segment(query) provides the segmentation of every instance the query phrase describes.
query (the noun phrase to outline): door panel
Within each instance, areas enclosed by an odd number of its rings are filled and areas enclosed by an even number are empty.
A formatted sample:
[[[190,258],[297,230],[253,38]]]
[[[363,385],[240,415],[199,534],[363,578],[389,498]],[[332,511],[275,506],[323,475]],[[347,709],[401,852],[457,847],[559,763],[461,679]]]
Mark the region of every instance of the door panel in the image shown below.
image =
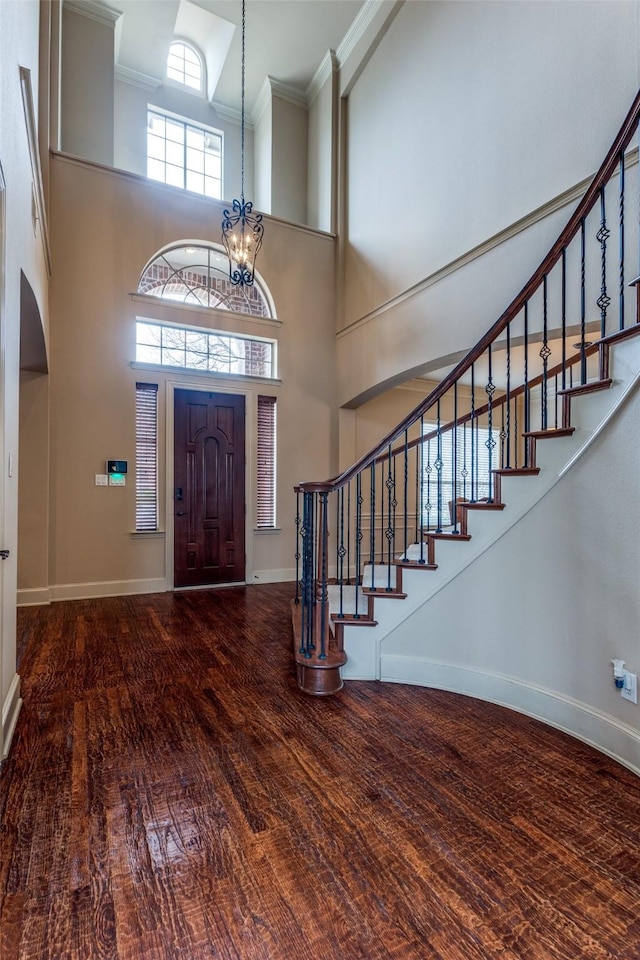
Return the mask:
[[[175,516],[174,521],[175,562],[174,581],[176,586],[191,586],[241,581],[245,576],[245,397],[196,391],[177,390],[175,394],[174,451]]]

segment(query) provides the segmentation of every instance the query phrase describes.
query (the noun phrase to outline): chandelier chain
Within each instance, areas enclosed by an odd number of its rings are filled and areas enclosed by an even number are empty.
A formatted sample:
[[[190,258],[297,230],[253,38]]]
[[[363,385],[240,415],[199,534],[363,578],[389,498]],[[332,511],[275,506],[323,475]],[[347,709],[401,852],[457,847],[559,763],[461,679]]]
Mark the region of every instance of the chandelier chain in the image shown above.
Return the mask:
[[[245,0],[242,0],[242,42],[241,65],[241,200],[244,205],[244,184],[245,162]]]

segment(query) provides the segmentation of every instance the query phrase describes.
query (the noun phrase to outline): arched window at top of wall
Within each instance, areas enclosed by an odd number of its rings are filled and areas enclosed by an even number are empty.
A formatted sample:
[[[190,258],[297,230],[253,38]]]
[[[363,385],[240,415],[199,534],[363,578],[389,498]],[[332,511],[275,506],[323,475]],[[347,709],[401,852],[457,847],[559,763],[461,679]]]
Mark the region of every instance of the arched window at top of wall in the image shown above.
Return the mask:
[[[157,252],[147,264],[142,272],[138,286],[138,293],[176,302],[214,309],[221,309],[263,318],[276,318],[272,298],[266,286],[257,275],[251,287],[235,286],[228,279],[228,258],[222,246],[202,241],[193,242],[170,245]]]
[[[192,90],[202,93],[205,87],[205,60],[195,46],[183,40],[176,40],[171,43],[167,63],[166,73],[167,78]]]

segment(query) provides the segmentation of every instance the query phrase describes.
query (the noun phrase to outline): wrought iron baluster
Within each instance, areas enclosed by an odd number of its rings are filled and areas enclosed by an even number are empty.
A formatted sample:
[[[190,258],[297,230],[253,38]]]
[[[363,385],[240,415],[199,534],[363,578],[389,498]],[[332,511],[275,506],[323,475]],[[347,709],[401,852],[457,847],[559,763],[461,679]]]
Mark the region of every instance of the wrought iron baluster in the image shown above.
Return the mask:
[[[463,423],[463,467],[461,473],[463,484],[462,496],[464,500],[468,500],[467,493],[467,479],[468,475],[467,464],[467,422],[466,419]]]
[[[625,302],[624,289],[625,267],[624,247],[625,241],[625,226],[624,222],[625,210],[625,160],[624,151],[620,153],[619,172],[619,254],[620,258],[619,265],[619,329],[623,330],[625,326]]]
[[[300,552],[301,546],[301,537],[300,530],[301,526],[300,503],[300,490],[296,487],[296,515],[295,519],[296,533],[296,550],[295,554],[296,574],[295,605],[299,605],[300,599],[300,562],[301,556]]]
[[[370,507],[370,554],[371,576],[371,590],[375,589],[375,530],[376,516],[375,512],[376,504],[375,486],[376,482],[375,473],[375,460],[371,465]]]
[[[561,355],[562,377],[562,390],[566,389],[566,248],[563,247],[561,261],[561,313],[562,335]]]
[[[354,579],[355,599],[355,617],[359,618],[359,599],[362,576],[362,542],[363,538],[362,525],[362,506],[363,502],[362,487],[362,473],[358,473],[356,477],[356,518],[354,538],[355,540],[355,575]]]
[[[349,481],[347,488],[347,584],[351,584],[351,501],[352,481]]]
[[[319,659],[326,659],[327,653],[327,645],[326,641],[328,608],[328,492],[320,492],[318,500],[319,507],[318,528],[321,543],[320,560],[320,594],[319,598],[320,606],[320,646]]]
[[[582,217],[581,224],[581,329],[580,347],[581,363],[581,384],[585,384],[587,379],[586,350],[585,346],[586,340],[586,230],[585,219]]]
[[[601,318],[601,328],[600,333],[601,337],[606,336],[606,331],[607,311],[610,304],[611,300],[607,293],[607,277],[606,273],[607,243],[610,233],[606,223],[606,212],[605,189],[603,186],[600,191],[600,210],[601,218],[600,227],[596,235],[601,247],[601,288],[600,295],[596,303],[600,310]]]
[[[506,330],[506,450],[503,452],[502,465],[511,468],[511,366],[511,325],[509,324]]]
[[[437,502],[436,517],[436,533],[442,533],[442,472],[443,467],[442,452],[441,415],[441,402],[438,398],[437,405],[437,453],[436,460],[434,464],[437,474],[437,483],[436,498]]]
[[[408,435],[408,430],[405,430],[404,437],[404,500],[403,537],[404,541],[403,556],[406,557],[408,548],[408,486],[409,458]]]
[[[488,434],[485,443],[488,453],[488,502],[493,502],[492,483],[492,460],[493,450],[496,444],[493,434],[493,395],[495,391],[495,386],[492,375],[492,346],[490,343],[487,350],[488,358],[488,380],[485,388],[488,398]]]
[[[554,378],[554,426],[556,430],[558,427],[558,378],[557,373]]]
[[[339,607],[338,614],[341,618],[344,614],[344,558],[346,553],[346,549],[344,545],[344,486],[337,491],[337,540],[338,544],[337,555],[337,573],[339,593]]]
[[[458,478],[457,473],[457,466],[458,412],[458,396],[457,392],[458,382],[454,382],[454,400],[452,438],[452,491],[453,515],[450,519],[453,525],[452,534],[459,534],[457,516],[457,482]]]
[[[544,273],[543,280],[543,343],[539,353],[543,363],[541,391],[541,429],[546,431],[548,424],[548,385],[547,381],[548,361],[551,351],[548,345],[548,306],[547,283],[547,275]]]
[[[395,511],[396,498],[395,497],[395,458],[392,457],[392,446],[389,444],[388,453],[388,471],[386,483],[387,489],[387,527],[385,531],[385,536],[387,540],[387,590],[391,592],[391,566],[394,535]]]
[[[528,300],[524,305],[523,323],[524,325],[524,379],[523,402],[524,428],[525,434],[530,431],[530,391],[528,383],[528,364],[529,348],[528,325]],[[525,441],[525,452],[524,463],[525,467],[529,467],[529,445]]]
[[[301,644],[298,652],[307,658],[311,657],[314,647],[313,622],[315,599],[315,572],[314,553],[315,539],[314,530],[315,496],[313,492],[303,491],[303,520],[301,529],[302,545],[302,577],[303,581],[302,598],[303,605],[302,613]]]
[[[421,542],[422,522],[422,470],[423,456],[422,443],[417,443],[415,449],[416,454],[415,461],[415,543]]]
[[[475,364],[471,365],[471,398],[470,421],[470,453],[471,465],[470,502],[475,502],[477,493],[476,452],[476,448],[474,432],[475,422]]]
[[[504,465],[505,455],[506,435],[505,420],[505,404],[504,402],[500,404],[501,414],[501,427],[499,435],[500,444],[499,451],[498,466],[501,467]]]
[[[518,415],[518,399],[516,395],[514,398],[514,434],[515,440],[514,444],[515,460],[515,469],[518,469],[519,465],[519,448]]]
[[[424,457],[424,439],[420,444],[420,554],[419,563],[425,563],[424,552],[424,546],[425,542],[424,535],[425,504],[424,499],[424,480],[425,476]],[[427,531],[429,528],[429,513],[430,505],[429,501],[430,493],[429,489],[430,485],[430,460],[429,447],[430,441],[427,441],[427,503],[426,507],[427,511]],[[420,419],[420,436],[424,437],[424,416],[422,415]]]

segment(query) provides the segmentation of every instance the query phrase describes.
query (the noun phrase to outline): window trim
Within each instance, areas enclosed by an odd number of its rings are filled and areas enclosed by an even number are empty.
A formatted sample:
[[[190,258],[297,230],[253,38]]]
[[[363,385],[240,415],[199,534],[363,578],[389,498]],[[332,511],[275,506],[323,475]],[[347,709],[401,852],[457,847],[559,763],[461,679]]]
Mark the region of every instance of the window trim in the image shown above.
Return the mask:
[[[189,40],[183,37],[178,36],[174,36],[171,42],[165,66],[165,74],[164,79],[170,85],[189,93],[202,96],[206,96],[207,78],[207,74],[206,61],[205,57],[198,47]],[[200,85],[197,87],[192,86],[169,75],[169,59],[172,54],[173,46],[181,45],[186,48],[192,51],[198,59],[200,67]]]
[[[224,132],[218,129],[172,112],[162,107],[157,107],[152,104],[147,103],[147,142],[146,149],[147,171],[146,176],[149,181],[182,190],[207,199],[219,201],[223,201],[224,167]],[[166,178],[162,180],[149,175],[149,160],[154,158],[149,157],[149,129],[150,113],[164,119],[184,126],[183,161],[182,167],[183,179],[182,186],[167,182]],[[193,190],[186,186],[188,169],[187,164],[187,133],[189,129],[220,137],[220,176],[219,181],[220,185],[219,196],[213,196],[204,192]],[[166,158],[163,162],[166,169]],[[177,164],[170,164],[175,166],[177,170]]]

